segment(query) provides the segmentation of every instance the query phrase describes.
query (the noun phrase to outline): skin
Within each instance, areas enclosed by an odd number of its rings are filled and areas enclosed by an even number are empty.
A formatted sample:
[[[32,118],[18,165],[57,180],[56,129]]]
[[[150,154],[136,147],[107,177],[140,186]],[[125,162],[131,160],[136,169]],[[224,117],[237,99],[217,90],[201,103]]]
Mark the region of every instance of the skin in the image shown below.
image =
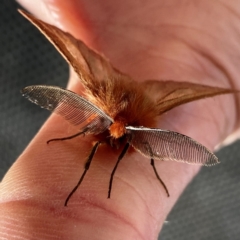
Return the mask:
[[[90,137],[76,138],[67,142],[60,142],[46,145],[46,141],[55,137],[63,137],[75,132],[60,116],[52,115],[7,173],[0,186],[0,238],[17,239],[88,239],[156,239],[164,221],[185,187],[198,172],[200,167],[174,162],[157,162],[156,166],[161,177],[167,186],[171,195],[168,199],[163,188],[156,179],[148,159],[137,153],[128,154],[120,164],[113,182],[112,198],[107,200],[107,192],[110,173],[117,159],[117,153],[105,146],[101,146],[81,186],[70,200],[68,208],[63,206],[65,199],[78,180],[83,168],[86,157],[92,145]],[[102,52],[110,59],[114,66],[129,74],[138,81],[146,79],[173,79],[177,81],[189,81],[216,86],[240,89],[239,75],[240,29],[239,24],[240,2],[232,0],[212,1],[154,0],[144,3],[134,0],[115,1],[71,0],[67,1],[53,0],[38,1],[20,0],[21,4],[38,17],[70,32],[84,41],[89,45]],[[163,115],[159,121],[159,128],[174,130],[189,136],[200,142],[211,150],[229,136],[227,143],[238,138],[239,103],[239,95],[226,95],[198,101],[181,106]],[[81,88],[76,76],[72,72],[68,87],[75,92],[81,92]]]

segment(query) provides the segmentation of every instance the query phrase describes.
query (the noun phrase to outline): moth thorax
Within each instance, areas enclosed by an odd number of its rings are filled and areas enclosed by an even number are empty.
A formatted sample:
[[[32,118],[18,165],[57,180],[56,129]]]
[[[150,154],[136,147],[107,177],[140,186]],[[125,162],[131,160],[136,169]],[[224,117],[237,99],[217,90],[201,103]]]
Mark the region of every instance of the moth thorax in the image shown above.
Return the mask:
[[[110,131],[110,135],[114,138],[119,138],[123,136],[126,132],[125,126],[124,122],[120,121],[116,121],[110,126],[109,131]]]

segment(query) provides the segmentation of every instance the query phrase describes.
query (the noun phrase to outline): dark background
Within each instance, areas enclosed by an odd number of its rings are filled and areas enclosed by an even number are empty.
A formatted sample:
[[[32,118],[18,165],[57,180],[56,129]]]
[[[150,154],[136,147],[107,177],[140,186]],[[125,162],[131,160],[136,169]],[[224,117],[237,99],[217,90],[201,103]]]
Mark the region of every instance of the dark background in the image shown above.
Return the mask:
[[[0,177],[2,178],[6,172],[36,133],[49,114],[49,113],[32,104],[22,97],[19,91],[26,86],[36,84],[45,84],[62,86],[66,85],[68,77],[68,67],[66,63],[47,40],[28,22],[17,12],[18,5],[12,0],[1,0],[0,11],[0,125]],[[200,173],[188,187],[171,213],[168,218],[158,239],[171,240],[186,240],[191,239],[198,240],[202,239],[207,240],[240,240],[240,142],[238,142],[218,152],[217,155],[221,161],[221,164],[208,168],[204,167]]]

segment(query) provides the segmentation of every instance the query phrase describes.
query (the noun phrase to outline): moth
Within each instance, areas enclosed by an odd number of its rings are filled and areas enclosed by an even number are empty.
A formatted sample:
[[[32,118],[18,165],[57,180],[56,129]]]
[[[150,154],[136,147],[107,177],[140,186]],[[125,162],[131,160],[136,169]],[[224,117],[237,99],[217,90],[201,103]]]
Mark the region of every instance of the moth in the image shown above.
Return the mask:
[[[159,116],[173,108],[185,103],[200,99],[222,94],[233,93],[235,90],[196,84],[188,82],[162,81],[149,80],[142,82],[137,82],[127,75],[114,68],[106,58],[88,47],[80,40],[75,39],[72,35],[42,21],[27,13],[20,10],[20,13],[39,29],[56,48],[75,71],[85,89],[82,97],[71,91],[55,86],[35,85],[26,87],[22,89],[22,93],[27,99],[41,107],[60,115],[72,124],[79,127],[79,132],[73,135],[62,138],[56,138],[48,141],[68,140],[78,136],[92,134],[98,139],[94,144],[86,161],[84,171],[78,183],[70,193],[66,199],[65,206],[67,206],[69,200],[81,183],[90,166],[92,160],[100,144],[105,143],[109,144],[113,148],[123,148],[112,171],[109,183],[108,198],[110,198],[114,175],[118,165],[130,148],[134,149],[149,159],[155,174],[157,178],[162,185],[166,192],[167,196],[170,196],[169,191],[157,171],[155,165],[155,160],[184,162],[192,164],[211,165],[218,163],[217,157],[209,150],[201,144],[187,136],[173,131],[160,129],[156,128],[156,123]]]

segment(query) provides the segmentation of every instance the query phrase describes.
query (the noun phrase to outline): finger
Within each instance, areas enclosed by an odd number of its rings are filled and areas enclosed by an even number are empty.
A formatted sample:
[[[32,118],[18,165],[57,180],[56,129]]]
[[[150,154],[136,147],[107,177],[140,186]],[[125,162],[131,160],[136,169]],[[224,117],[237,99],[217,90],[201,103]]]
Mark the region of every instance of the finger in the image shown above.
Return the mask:
[[[115,190],[117,199],[112,205],[104,201],[99,199],[105,188],[100,184],[99,192],[92,196],[90,191],[84,188],[82,193],[78,192],[73,200],[72,205],[76,204],[77,209],[82,201],[81,196],[91,196],[91,203],[87,197],[84,200],[85,207],[80,210],[74,209],[79,219],[90,220],[97,226],[102,226],[102,221],[86,217],[89,213],[94,214],[97,210],[101,209],[98,219],[107,218],[102,229],[106,229],[114,223],[113,231],[117,231],[116,226],[122,227],[120,230],[128,231],[139,236],[153,236],[157,231],[152,227],[158,225],[158,230],[165,217],[183,189],[197,171],[196,167],[181,164],[167,163],[163,163],[159,164],[160,174],[163,179],[167,179],[165,182],[172,194],[170,199],[164,198],[164,193],[151,176],[150,170],[146,170],[145,165],[147,160],[138,155],[134,155],[121,164],[122,168],[118,169],[118,177],[120,178]],[[61,174],[64,179],[68,178],[76,168],[78,162],[76,161],[71,168],[71,171],[66,171],[69,167],[69,162],[56,171],[49,171],[50,167],[49,162],[51,162],[55,168],[57,164],[68,157],[75,159],[80,156],[78,150],[87,147],[91,147],[90,141],[82,142],[71,142],[75,148],[73,152],[62,145],[56,148],[55,156],[51,151],[51,160],[49,160],[49,155],[39,158],[35,157],[40,155],[47,150],[39,143],[43,143],[45,138],[50,138],[49,131],[51,128],[51,134],[54,132],[64,134],[66,127],[58,118],[52,117],[45,125],[28,149],[16,164],[5,179],[6,193],[10,190],[15,189],[15,195],[19,196],[19,189],[24,189],[24,192],[30,191],[33,197],[33,202],[38,203],[40,199],[44,204],[35,205],[31,212],[34,220],[37,207],[42,207],[49,202],[60,201],[62,190],[59,198],[54,194],[49,194],[54,190],[53,186],[59,186],[60,179],[56,177],[56,172]],[[183,127],[176,126],[184,133],[188,132],[198,140],[203,139],[207,146],[212,147],[220,140],[219,131],[225,124],[226,118],[216,120],[220,124],[218,129],[214,129],[216,118],[209,119],[204,124],[195,117],[194,120],[195,125],[202,127],[198,129],[192,125],[191,121],[185,121],[186,118],[179,118],[180,112],[175,112],[169,116],[175,118],[171,121],[183,123]],[[116,159],[116,155],[106,155],[106,149],[101,151],[96,159],[98,166],[92,170],[93,176],[106,176],[112,166],[108,165],[103,167],[102,162],[105,156],[108,159]],[[62,221],[54,221],[53,216],[47,223],[53,222],[56,226],[56,230],[66,222],[67,217]],[[203,108],[209,104],[199,104],[196,110],[205,114],[207,109]],[[33,175],[25,182],[18,179],[25,179],[25,173],[29,171],[29,165]],[[37,223],[39,226],[43,223],[40,219],[44,219],[49,213],[49,207],[41,216]],[[37,176],[44,189],[32,184]],[[213,107],[208,107],[208,111],[212,110],[217,116],[221,115],[221,111],[217,110]],[[189,115],[196,104],[184,109]],[[226,106],[229,106],[233,101],[230,96],[227,101]],[[202,132],[212,132],[209,137],[203,136]],[[87,185],[92,187],[92,177],[89,181],[85,181]],[[224,107],[223,100],[218,100],[217,104]],[[224,134],[233,128],[234,123],[231,124]],[[91,230],[91,225],[83,225],[85,229]],[[36,166],[32,168],[30,162],[37,162]],[[63,183],[65,188],[67,186],[70,179]],[[108,213],[122,217],[117,219]],[[134,226],[135,231],[126,227],[127,226]],[[230,108],[228,113],[231,114],[235,108]],[[88,211],[89,206],[93,206],[92,212]],[[143,226],[148,228],[148,233],[144,231]],[[133,170],[126,173],[125,168]],[[173,74],[174,80],[179,74]],[[40,146],[37,152],[34,146]],[[21,172],[19,169],[23,170],[20,176],[16,173]],[[84,161],[84,156],[82,156],[81,165]],[[146,179],[141,176],[145,176],[149,181],[143,181]],[[83,229],[79,226],[81,230],[81,234],[84,233]],[[16,213],[19,206],[14,208]],[[182,76],[187,75],[182,71]],[[107,178],[103,177],[106,184]],[[73,90],[77,91],[77,85]],[[51,207],[59,205],[51,204]],[[148,64],[145,68],[150,69]],[[23,183],[20,187],[18,182]],[[25,196],[27,202],[30,200]],[[129,198],[132,200],[129,205]],[[167,75],[167,70],[163,72]],[[160,195],[155,193],[160,191]],[[12,202],[9,198],[7,202]],[[42,173],[39,177],[39,171]],[[23,199],[20,193],[20,199]],[[56,180],[52,182],[52,178]],[[29,218],[28,223],[31,222]]]

